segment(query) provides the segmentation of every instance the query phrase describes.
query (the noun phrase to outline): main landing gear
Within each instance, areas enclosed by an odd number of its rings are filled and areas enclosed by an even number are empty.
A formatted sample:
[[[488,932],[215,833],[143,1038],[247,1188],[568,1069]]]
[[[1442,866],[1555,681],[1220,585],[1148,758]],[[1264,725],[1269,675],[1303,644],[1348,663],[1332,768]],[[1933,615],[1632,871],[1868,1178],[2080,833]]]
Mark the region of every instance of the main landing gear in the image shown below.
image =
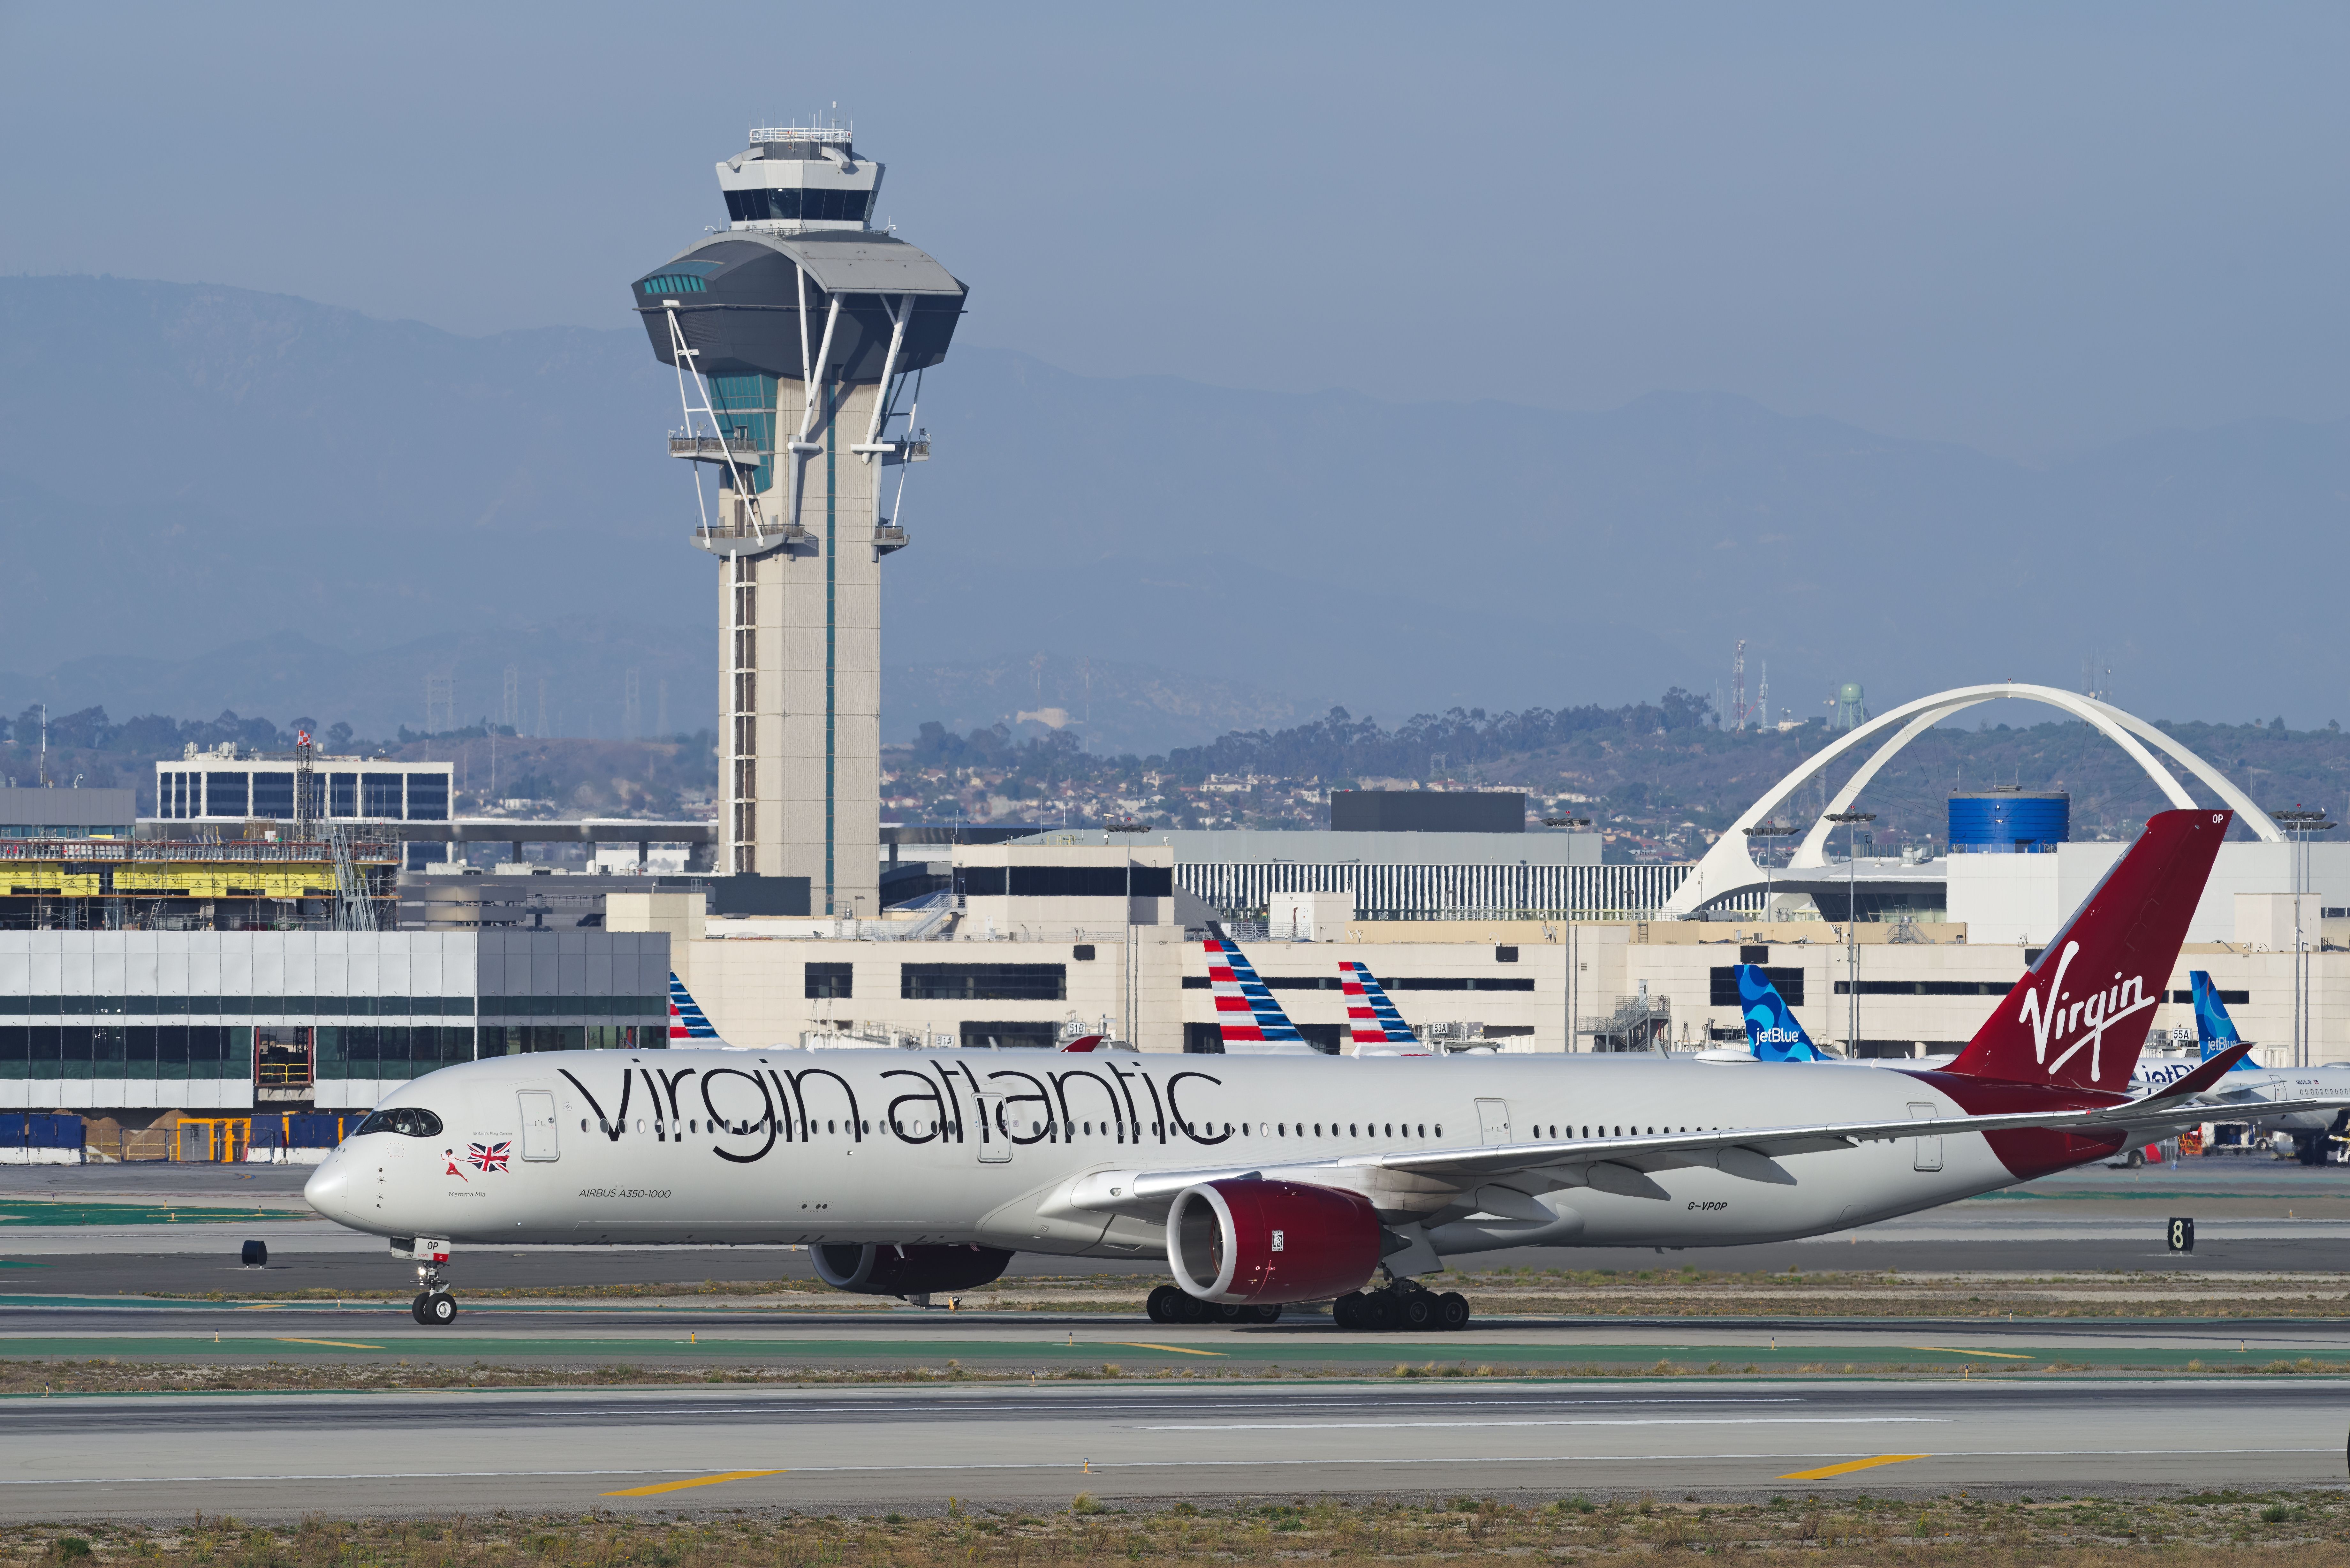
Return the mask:
[[[1217,1304],[1201,1301],[1174,1285],[1162,1285],[1153,1290],[1147,1300],[1147,1313],[1151,1322],[1161,1324],[1228,1324],[1273,1323],[1279,1319],[1282,1310],[1280,1305]]]
[[[1466,1328],[1471,1315],[1467,1299],[1456,1292],[1439,1294],[1406,1279],[1374,1291],[1350,1293],[1333,1303],[1332,1314],[1336,1327],[1353,1332],[1434,1331],[1456,1332]]]

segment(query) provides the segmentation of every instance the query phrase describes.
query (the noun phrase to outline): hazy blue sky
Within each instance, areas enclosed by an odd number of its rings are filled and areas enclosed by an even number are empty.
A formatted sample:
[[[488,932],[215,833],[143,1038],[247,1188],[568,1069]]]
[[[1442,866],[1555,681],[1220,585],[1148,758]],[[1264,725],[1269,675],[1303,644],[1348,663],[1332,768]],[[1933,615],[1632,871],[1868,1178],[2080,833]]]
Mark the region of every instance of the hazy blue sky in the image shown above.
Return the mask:
[[[1222,384],[1596,408],[1660,388],[1738,391],[1777,408],[2032,457],[2160,429],[2262,416],[2344,417],[2347,9],[2338,5],[1013,6],[38,5],[0,2],[0,272],[83,271],[268,288],[474,333],[550,322],[627,326],[625,282],[723,216],[709,165],[740,148],[747,122],[792,119],[835,100],[889,171],[881,209],[973,286],[966,341],[1019,348],[1085,374],[1169,373]]]

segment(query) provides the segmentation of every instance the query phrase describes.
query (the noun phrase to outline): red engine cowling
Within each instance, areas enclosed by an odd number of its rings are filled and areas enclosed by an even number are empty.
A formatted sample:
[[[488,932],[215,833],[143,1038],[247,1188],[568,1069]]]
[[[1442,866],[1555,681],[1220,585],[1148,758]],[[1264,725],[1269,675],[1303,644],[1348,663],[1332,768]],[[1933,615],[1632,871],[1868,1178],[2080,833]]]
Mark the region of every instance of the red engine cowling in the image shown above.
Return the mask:
[[[825,1243],[814,1248],[815,1268],[824,1282],[837,1289],[860,1293],[902,1296],[971,1289],[1000,1278],[1014,1254],[1008,1251],[965,1244],[878,1244]]]
[[[1329,1188],[1278,1180],[1227,1179],[1193,1186],[1181,1192],[1169,1211],[1166,1233],[1169,1260],[1177,1283],[1193,1297],[1217,1303],[1277,1303],[1333,1298],[1357,1289],[1369,1280],[1381,1254],[1381,1228],[1370,1202],[1357,1194]]]

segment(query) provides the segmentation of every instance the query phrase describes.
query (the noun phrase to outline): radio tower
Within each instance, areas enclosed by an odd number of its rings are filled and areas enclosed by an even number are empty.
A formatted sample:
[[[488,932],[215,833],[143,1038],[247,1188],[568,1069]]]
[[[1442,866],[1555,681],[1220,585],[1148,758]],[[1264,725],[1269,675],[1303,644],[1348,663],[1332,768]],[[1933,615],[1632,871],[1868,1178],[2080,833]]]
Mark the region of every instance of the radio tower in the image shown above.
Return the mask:
[[[702,517],[691,542],[717,558],[723,866],[726,872],[807,878],[812,913],[878,914],[880,560],[908,544],[901,511],[905,464],[928,459],[928,434],[915,425],[920,372],[944,358],[968,290],[931,256],[870,223],[884,168],[855,149],[851,130],[834,124],[751,129],[746,149],[715,166],[730,223],[635,281],[631,296],[659,360],[675,369],[684,418],[667,450],[692,464]],[[705,469],[715,476],[714,502],[702,488]]]
[[[1756,707],[1758,717],[1758,731],[1768,733],[1772,727],[1768,697],[1768,687],[1767,659],[1761,662],[1757,691]]]
[[[1733,656],[1731,701],[1733,715],[1733,730],[1743,732],[1748,711],[1745,700],[1745,639],[1740,639],[1736,643]]]

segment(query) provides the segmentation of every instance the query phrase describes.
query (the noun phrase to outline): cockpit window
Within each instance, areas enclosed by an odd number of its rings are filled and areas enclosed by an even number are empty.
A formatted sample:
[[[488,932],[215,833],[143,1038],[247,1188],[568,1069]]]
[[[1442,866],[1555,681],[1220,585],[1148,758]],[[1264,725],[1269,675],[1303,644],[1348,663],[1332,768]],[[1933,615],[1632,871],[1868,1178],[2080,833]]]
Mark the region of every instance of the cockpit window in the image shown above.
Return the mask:
[[[418,1106],[398,1106],[376,1111],[368,1116],[349,1137],[355,1137],[380,1132],[390,1132],[419,1138],[439,1137],[442,1131],[442,1122],[433,1112]]]

